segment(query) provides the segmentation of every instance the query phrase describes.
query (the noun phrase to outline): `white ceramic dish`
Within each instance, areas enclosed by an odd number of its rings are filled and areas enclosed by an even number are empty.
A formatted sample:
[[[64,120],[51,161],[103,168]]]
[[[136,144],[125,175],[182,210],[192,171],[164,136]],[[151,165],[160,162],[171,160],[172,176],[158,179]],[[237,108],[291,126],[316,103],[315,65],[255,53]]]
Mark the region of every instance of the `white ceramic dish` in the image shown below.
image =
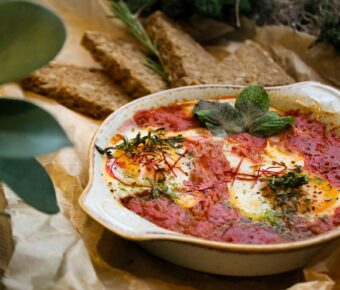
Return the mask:
[[[325,246],[340,237],[340,228],[331,231],[316,237],[300,241],[287,243],[267,245],[250,245],[216,242],[177,233],[159,227],[123,207],[106,186],[102,170],[102,157],[94,148],[94,143],[104,148],[111,138],[126,119],[131,118],[137,110],[168,104],[178,101],[207,98],[222,96],[236,96],[242,87],[236,86],[211,86],[207,85],[178,88],[153,94],[134,101],[124,106],[109,116],[100,127],[93,139],[90,151],[90,182],[80,198],[80,205],[89,215],[111,231],[127,239],[135,241],[147,250],[164,259],[185,267],[197,270],[216,274],[242,276],[251,276],[266,275],[283,272],[302,267],[307,263]],[[286,86],[267,88],[271,98],[272,106],[281,110],[299,109],[316,112],[316,117],[327,123],[340,124],[340,92],[333,88],[312,82],[304,82]]]

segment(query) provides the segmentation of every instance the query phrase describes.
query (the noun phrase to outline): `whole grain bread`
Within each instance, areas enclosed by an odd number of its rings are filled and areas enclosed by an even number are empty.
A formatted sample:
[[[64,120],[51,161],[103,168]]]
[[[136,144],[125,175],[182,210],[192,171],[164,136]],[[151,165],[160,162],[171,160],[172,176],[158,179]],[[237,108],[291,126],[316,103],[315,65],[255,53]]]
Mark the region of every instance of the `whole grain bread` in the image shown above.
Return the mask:
[[[246,85],[250,83],[249,74],[246,67],[245,66],[242,62],[240,58],[233,53],[232,53],[223,59],[224,60],[217,65],[224,68],[222,69],[225,70],[230,70],[230,72],[221,82],[221,84],[245,85]]]
[[[150,38],[156,43],[161,56],[164,68],[168,75],[172,86],[179,86],[199,84],[213,84],[220,83],[227,79],[234,79],[234,74],[229,68],[218,66],[218,62],[212,55],[193,39],[190,35],[186,33],[161,12],[158,11],[148,17],[145,23],[146,30]]]
[[[118,86],[113,83],[103,70],[97,69],[82,68],[69,65],[51,64],[33,73],[33,74],[22,81],[22,86],[26,89],[54,99],[63,105],[69,108],[97,119],[104,118],[118,108],[131,100]]]
[[[82,45],[90,51],[95,60],[99,62],[114,81],[120,84],[123,89],[129,94],[135,98],[166,89],[168,84],[156,73],[151,69],[146,66],[147,58],[138,45],[134,43],[130,43],[122,40],[115,39],[101,32],[89,31],[84,34],[82,41]]]
[[[295,82],[282,68],[277,65],[267,52],[258,44],[251,41],[247,41],[243,44],[233,53],[228,56],[221,62],[216,59],[205,49],[161,12],[156,12],[146,19],[146,30],[150,37],[157,43],[164,67],[170,78],[172,86],[178,86],[198,84],[235,84],[240,85],[257,84],[267,86],[282,85]]]
[[[235,51],[233,57],[239,59],[237,69],[246,72],[241,82],[245,85],[252,84],[257,84],[265,86],[286,85],[286,84],[295,83],[294,79],[289,76],[271,57],[267,51],[260,45],[252,41],[248,40]],[[222,65],[228,65],[230,62],[230,56],[222,61]]]

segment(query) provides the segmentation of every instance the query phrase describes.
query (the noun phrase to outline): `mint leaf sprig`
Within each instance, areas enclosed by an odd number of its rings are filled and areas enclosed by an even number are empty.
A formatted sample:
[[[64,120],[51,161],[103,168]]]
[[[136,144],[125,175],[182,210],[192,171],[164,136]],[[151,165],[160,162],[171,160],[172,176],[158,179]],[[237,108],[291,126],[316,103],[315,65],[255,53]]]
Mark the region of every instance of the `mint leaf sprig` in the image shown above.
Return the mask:
[[[235,103],[234,107],[230,104],[226,102],[223,103],[210,101],[200,100],[195,106],[193,111],[194,115],[198,120],[202,126],[206,127],[214,136],[225,137],[231,134],[246,132],[258,137],[269,137],[287,128],[295,122],[295,118],[291,116],[281,116],[274,112],[269,112],[270,102],[267,92],[263,87],[257,86],[248,86],[242,90]]]

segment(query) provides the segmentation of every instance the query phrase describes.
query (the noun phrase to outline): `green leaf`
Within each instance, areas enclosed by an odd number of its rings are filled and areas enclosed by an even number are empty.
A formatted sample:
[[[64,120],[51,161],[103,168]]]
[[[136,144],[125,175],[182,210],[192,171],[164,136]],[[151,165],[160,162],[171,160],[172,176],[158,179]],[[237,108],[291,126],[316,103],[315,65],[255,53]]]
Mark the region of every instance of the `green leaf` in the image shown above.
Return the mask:
[[[194,115],[203,126],[207,128],[214,136],[225,137],[229,134],[233,134],[243,132],[248,132],[253,135],[261,137],[268,137],[273,135],[286,128],[295,122],[295,117],[282,117],[274,112],[268,112],[270,105],[270,101],[267,93],[264,88],[257,86],[249,86],[242,90],[235,103],[235,108],[231,106],[228,102],[215,102],[200,100],[195,106],[193,112]]]
[[[20,159],[16,160],[10,159],[0,159],[0,179],[5,183],[19,196],[26,202],[35,208],[41,211],[49,214],[53,214],[59,212],[56,199],[53,185],[48,175],[43,167],[39,163],[39,162],[32,158],[33,159]]]
[[[228,103],[214,102],[201,100],[194,106],[194,114],[198,119],[201,124],[205,126],[216,136],[225,136],[229,133],[237,133],[241,132],[244,125],[242,121],[241,115]],[[221,132],[224,131],[224,134]]]
[[[246,102],[246,105],[242,108],[244,108],[243,112],[240,113],[244,122],[244,127],[247,128],[251,126],[254,122],[254,121],[262,116],[267,112],[263,110],[263,109],[256,104],[252,104],[251,102]]]
[[[40,5],[25,1],[0,1],[0,84],[21,79],[42,66],[46,64],[55,57],[62,47],[66,37],[66,32],[65,27],[61,19],[52,11]]]
[[[37,155],[51,152],[63,147],[71,145],[71,143],[61,127],[53,117],[41,108],[27,101],[11,99],[0,98],[0,158],[29,158]]]
[[[285,129],[290,125],[294,124],[295,120],[295,118],[290,116],[286,117],[282,117],[277,114],[278,113],[272,112],[267,112],[267,113],[260,117],[256,120],[247,128],[245,130],[251,134],[256,136],[263,137],[268,137],[273,135]]]
[[[227,132],[224,130],[222,126],[217,126],[210,123],[207,123],[206,121],[205,125],[210,132],[215,136],[217,137],[221,137],[223,138],[228,136]]]
[[[235,103],[235,108],[239,111],[245,114],[252,110],[251,106],[257,105],[258,108],[265,112],[269,110],[270,104],[270,102],[268,94],[264,88],[260,86],[249,86],[245,88],[241,91],[241,92]]]

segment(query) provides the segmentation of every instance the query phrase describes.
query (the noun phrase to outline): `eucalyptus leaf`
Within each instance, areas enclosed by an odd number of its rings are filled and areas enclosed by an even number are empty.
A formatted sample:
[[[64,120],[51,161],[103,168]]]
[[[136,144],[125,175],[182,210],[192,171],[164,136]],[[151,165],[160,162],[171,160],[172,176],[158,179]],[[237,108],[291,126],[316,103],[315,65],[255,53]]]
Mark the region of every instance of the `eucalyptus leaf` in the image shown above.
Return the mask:
[[[46,64],[53,59],[63,46],[66,36],[66,32],[65,27],[62,21],[54,12],[47,8],[31,2],[11,0],[13,1],[0,1],[0,84],[21,79],[42,66]]]
[[[19,196],[26,202],[35,208],[41,211],[49,214],[53,214],[59,211],[57,204],[54,188],[52,183],[47,173],[37,160],[33,159],[19,159],[15,160],[11,159],[4,159],[0,158],[0,179],[5,183]]]
[[[0,158],[30,158],[39,154],[49,153],[65,146],[71,145],[71,143],[61,127],[53,117],[46,111],[30,102],[19,100],[3,98],[0,98]]]

